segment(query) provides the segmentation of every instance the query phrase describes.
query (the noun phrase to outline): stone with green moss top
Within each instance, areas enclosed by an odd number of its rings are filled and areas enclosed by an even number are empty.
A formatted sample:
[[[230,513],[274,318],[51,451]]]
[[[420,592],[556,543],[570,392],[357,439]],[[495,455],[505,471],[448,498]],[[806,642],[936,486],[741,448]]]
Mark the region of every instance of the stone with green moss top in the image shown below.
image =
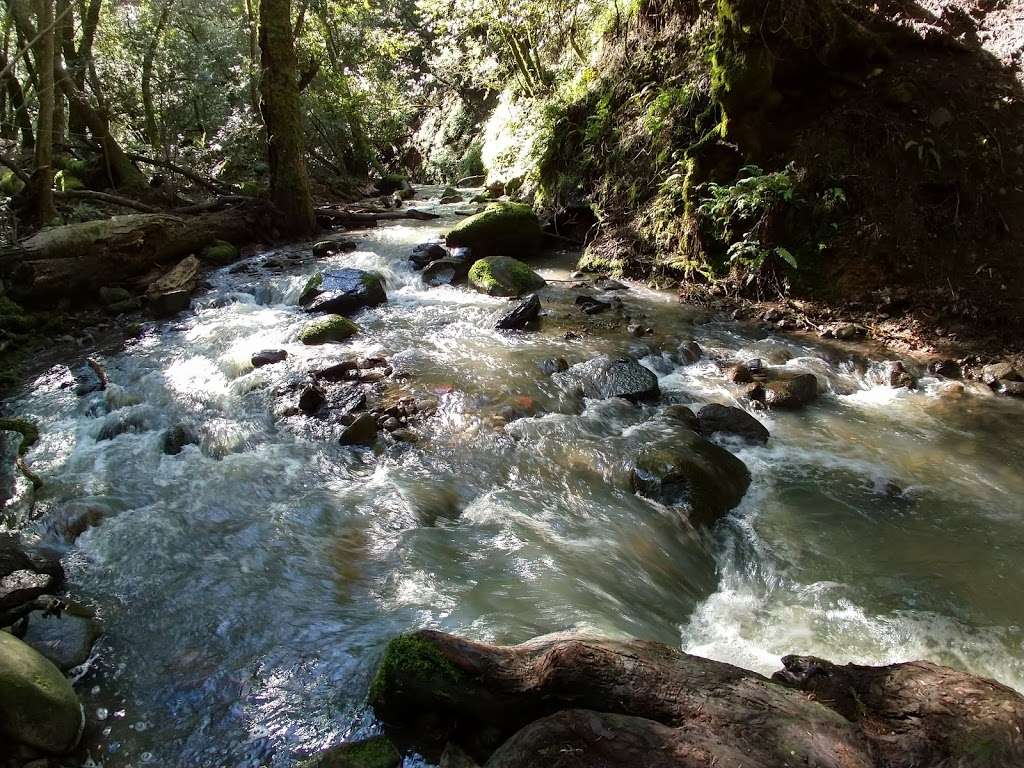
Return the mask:
[[[230,263],[234,261],[239,257],[240,253],[239,249],[234,245],[226,241],[218,240],[203,250],[201,257],[203,260],[215,264],[222,265]]]
[[[330,748],[299,764],[299,768],[396,768],[401,764],[402,756],[389,738],[381,735],[359,741],[340,744]]]
[[[333,315],[323,319],[307,324],[299,334],[298,338],[303,344],[312,345],[340,342],[349,338],[358,333],[359,329],[355,323],[340,315]]]
[[[483,211],[459,222],[447,235],[446,242],[449,247],[470,247],[478,257],[497,255],[529,256],[537,252],[541,246],[543,235],[538,218],[529,205],[516,203],[492,203]]]
[[[79,740],[84,723],[82,710],[71,684],[55,665],[25,643],[6,632],[0,632],[0,741],[21,745],[50,754],[64,754],[72,750]]]
[[[477,260],[469,270],[469,282],[477,290],[492,296],[518,297],[546,286],[545,280],[521,261],[506,256],[495,256]]]
[[[22,438],[19,450],[19,455],[23,455],[39,440],[39,431],[37,426],[32,422],[26,419],[18,417],[11,418],[0,418],[0,431],[13,431],[21,434]]]
[[[465,675],[443,656],[434,644],[415,634],[399,635],[390,641],[370,686],[368,700],[378,717],[387,720],[399,720],[403,714],[415,709],[418,695],[429,695],[433,692],[459,684]]]

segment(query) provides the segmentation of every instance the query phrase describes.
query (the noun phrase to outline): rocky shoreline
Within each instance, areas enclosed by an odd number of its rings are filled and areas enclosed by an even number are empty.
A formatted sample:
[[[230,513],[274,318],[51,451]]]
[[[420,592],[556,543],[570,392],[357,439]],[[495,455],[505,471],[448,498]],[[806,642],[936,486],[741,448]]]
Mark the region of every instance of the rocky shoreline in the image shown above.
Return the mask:
[[[488,646],[436,632],[423,631],[392,640],[369,691],[369,703],[386,726],[387,737],[343,745],[311,759],[309,766],[398,766],[402,754],[421,753],[449,768],[485,765],[491,768],[536,765],[539,754],[551,766],[629,765],[770,767],[792,764],[863,768],[909,768],[922,765],[1017,766],[1024,760],[1024,698],[1000,684],[924,662],[878,667],[839,666],[811,657],[788,657],[772,679],[653,643],[570,636],[547,636],[513,647]],[[709,358],[692,338],[663,339],[644,315],[630,316],[621,298],[630,288],[609,278],[575,274],[566,297],[539,299],[546,282],[524,262],[499,254],[513,251],[527,259],[541,244],[540,222],[524,206],[502,203],[462,221],[443,242],[423,243],[408,258],[430,286],[467,283],[480,292],[511,299],[493,318],[494,328],[511,333],[535,331],[542,318],[574,340],[592,330],[620,329],[634,339],[646,338],[668,366],[714,362],[748,410],[799,410],[814,402],[822,388],[815,374],[789,369],[785,354]],[[65,674],[85,662],[102,630],[88,609],[62,597],[63,572],[57,557],[6,534],[0,540],[0,655],[0,683],[15,694],[0,697],[0,736],[7,739],[11,758],[0,766],[21,765],[73,752],[87,723]],[[711,526],[742,502],[752,475],[739,456],[710,439],[719,434],[741,444],[765,445],[770,432],[743,408],[712,404],[696,410],[670,402],[660,415],[675,440],[670,448],[645,449],[630,458],[628,485],[634,493],[676,512],[694,527]],[[300,432],[315,423],[318,437],[355,447],[417,442],[439,402],[412,393],[405,374],[386,358],[350,356],[293,377],[273,389],[272,420]],[[372,271],[326,267],[315,270],[298,301],[309,320],[295,341],[306,346],[333,345],[362,332],[353,315],[388,302],[386,282]],[[619,399],[637,405],[663,402],[657,375],[631,356],[595,355],[574,363],[554,357],[540,369],[572,408],[584,399]],[[958,379],[979,379],[979,390],[1024,396],[1024,369],[1010,361],[935,358],[927,362],[891,361],[886,373],[891,387],[912,389],[926,372],[964,390]],[[107,376],[100,362],[91,358],[74,372],[76,395],[97,398],[105,420],[97,441],[144,428],[106,401]],[[752,318],[770,331],[809,332],[841,342],[860,342],[867,329],[841,320],[822,325],[770,308]],[[156,303],[171,313],[186,308],[199,285],[199,262],[191,255],[168,273],[169,303]],[[103,509],[70,509],[50,527],[68,542],[103,519]],[[193,425],[182,423],[165,430],[162,451],[171,456],[201,441]],[[350,241],[328,240],[303,250],[296,262],[352,250]],[[251,356],[253,369],[286,363],[287,349],[266,349]],[[509,407],[494,416],[498,427],[523,415]],[[239,264],[237,270],[259,274],[254,264]],[[0,436],[15,428],[0,423]]]

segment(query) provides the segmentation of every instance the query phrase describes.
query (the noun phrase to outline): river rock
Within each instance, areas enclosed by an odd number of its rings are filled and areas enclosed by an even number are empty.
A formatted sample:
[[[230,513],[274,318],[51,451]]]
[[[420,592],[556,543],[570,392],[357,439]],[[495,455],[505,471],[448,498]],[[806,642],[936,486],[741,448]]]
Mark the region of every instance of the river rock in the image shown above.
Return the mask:
[[[582,295],[576,298],[574,303],[584,314],[591,315],[599,314],[610,309],[612,305],[610,303],[602,301],[590,296]]]
[[[634,492],[668,506],[680,506],[687,509],[689,519],[693,525],[710,525],[741,502],[750,484],[751,476],[745,464],[730,452],[690,431],[685,431],[667,447],[646,449],[636,458],[630,477]]]
[[[503,256],[495,256],[477,260],[472,266],[468,275],[471,285],[477,290],[492,296],[504,296],[509,297],[520,296],[546,286],[546,281],[524,263],[515,259]]]
[[[532,294],[511,310],[500,316],[495,323],[495,328],[501,330],[522,330],[536,322],[539,317],[541,309],[541,303],[539,298],[536,294]]]
[[[651,401],[655,400],[661,395],[657,377],[653,372],[631,359],[600,356],[587,361],[574,365],[566,371],[554,374],[552,378],[561,389],[573,395],[594,399],[623,398],[632,402]]]
[[[1003,380],[998,381],[998,387],[1000,392],[1005,395],[1019,398],[1024,397],[1024,381]]]
[[[325,258],[333,255],[355,251],[358,245],[355,241],[346,239],[342,240],[330,240],[317,241],[312,247],[312,255],[317,258]]]
[[[706,436],[711,436],[716,433],[723,433],[737,435],[752,443],[759,445],[765,445],[771,435],[762,423],[742,409],[718,404],[710,404],[701,408],[696,417],[698,425],[697,431]]]
[[[759,358],[753,358],[736,365],[728,374],[729,379],[735,383],[743,384],[750,383],[757,381],[763,381],[766,377],[766,371],[763,361]]]
[[[0,577],[0,612],[19,606],[53,590],[56,585],[54,577],[46,573],[41,573],[27,569],[18,569]]]
[[[470,266],[460,260],[452,258],[442,258],[432,262],[423,269],[422,274],[423,282],[432,287],[437,287],[445,285],[455,285],[465,280],[469,272]]]
[[[373,445],[377,440],[378,427],[375,419],[370,413],[362,413],[341,433],[340,441],[341,445]]]
[[[307,311],[349,316],[363,309],[378,306],[387,302],[387,298],[381,277],[373,273],[351,268],[338,268],[325,270],[314,275],[307,283],[299,302]]]
[[[931,374],[945,378],[956,379],[960,378],[961,374],[961,369],[959,365],[955,360],[949,359],[935,360],[928,364],[928,370]]]
[[[125,288],[116,286],[101,286],[99,289],[99,295],[101,300],[105,306],[110,307],[130,300],[134,298],[132,294]]]
[[[0,632],[0,733],[11,741],[51,754],[64,754],[75,748],[84,726],[83,712],[71,684],[55,665],[25,643],[5,632]]]
[[[359,332],[359,328],[355,323],[340,315],[332,315],[326,318],[307,324],[299,333],[298,340],[307,345],[317,345],[327,343],[336,343],[346,340]]]
[[[696,342],[691,340],[680,345],[678,349],[679,360],[685,364],[692,364],[700,360],[703,356],[703,350]]]
[[[298,406],[301,411],[307,415],[314,415],[322,409],[327,402],[327,398],[323,390],[314,385],[307,385],[301,392],[298,399]]]
[[[311,758],[298,763],[299,768],[397,768],[401,765],[402,756],[388,737],[380,735],[357,741],[340,744],[329,748]]]
[[[982,375],[983,382],[994,388],[1000,380],[1013,381],[1017,381],[1021,379],[1020,375],[1016,370],[1013,364],[1008,361],[1003,361],[998,363],[987,365],[983,368]]]
[[[471,248],[478,257],[499,256],[531,256],[539,250],[544,237],[537,216],[529,205],[514,203],[493,203],[480,213],[464,219],[449,231],[445,241],[448,246],[461,246]]]
[[[101,377],[95,368],[87,364],[84,364],[74,369],[72,373],[75,379],[75,394],[81,397],[91,393],[104,390],[106,386],[106,382]]]
[[[220,266],[228,264],[238,259],[240,255],[238,247],[226,241],[219,240],[204,249],[201,254],[201,260]]]
[[[180,423],[171,427],[166,430],[162,439],[162,450],[165,455],[179,455],[187,445],[198,445],[200,441],[198,435],[195,430],[191,425]]]
[[[888,376],[888,380],[891,387],[896,388],[915,389],[917,385],[917,380],[906,368],[902,362],[898,361],[893,361],[888,364],[887,368]]]
[[[421,270],[434,261],[448,257],[448,252],[441,242],[430,242],[417,245],[409,256],[409,260],[412,264],[415,270]]]
[[[82,664],[87,660],[96,641],[103,633],[102,627],[92,616],[91,612],[73,603],[60,612],[52,613],[37,610],[28,614],[26,629],[21,639],[64,672]]]
[[[287,350],[264,350],[252,355],[251,362],[254,368],[258,368],[282,362],[286,360],[288,356]]]
[[[158,317],[170,316],[186,309],[190,306],[191,296],[198,286],[201,264],[195,256],[187,256],[163,276],[149,285],[146,292],[147,303],[151,313]]]
[[[818,383],[815,374],[784,370],[782,371],[771,369],[768,380],[763,383],[763,401],[768,407],[786,410],[799,410],[817,398],[818,394]]]

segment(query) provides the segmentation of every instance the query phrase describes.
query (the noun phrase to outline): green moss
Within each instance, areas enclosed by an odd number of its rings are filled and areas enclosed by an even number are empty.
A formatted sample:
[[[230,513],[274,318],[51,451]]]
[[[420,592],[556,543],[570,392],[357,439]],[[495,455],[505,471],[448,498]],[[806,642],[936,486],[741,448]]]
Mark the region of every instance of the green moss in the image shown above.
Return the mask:
[[[38,441],[39,435],[38,427],[32,422],[23,418],[16,417],[12,418],[0,418],[0,431],[13,431],[22,434],[22,440],[19,449],[19,455],[25,455],[30,448]]]
[[[336,745],[301,763],[299,768],[397,768],[401,762],[401,755],[392,742],[385,736],[375,736],[364,740]]]
[[[301,295],[304,297],[320,289],[323,282],[323,273],[317,272],[308,279],[304,287]]]
[[[332,315],[323,319],[308,324],[300,332],[298,338],[303,344],[312,345],[344,341],[359,332],[359,328],[356,324],[344,317],[336,315]]]
[[[423,689],[429,692],[437,687],[437,682],[459,685],[464,681],[464,674],[442,655],[432,643],[414,634],[397,636],[390,641],[370,686],[368,696],[369,703],[379,713],[400,711],[403,703],[398,700],[404,689]]]
[[[524,263],[508,257],[499,256],[477,260],[470,269],[468,276],[471,285],[478,290],[493,296],[518,296],[544,286],[546,282]]]
[[[233,262],[239,257],[240,253],[239,249],[234,245],[228,242],[222,240],[218,240],[203,250],[201,257],[204,261],[211,262],[215,264],[227,264]]]
[[[447,234],[446,241],[449,246],[471,247],[474,254],[481,257],[500,254],[532,254],[540,248],[543,236],[538,217],[529,205],[517,203],[491,203],[484,211],[461,221]]]
[[[0,296],[0,330],[4,330],[19,333],[31,330],[31,322],[22,307],[10,299],[4,296]]]
[[[62,191],[70,191],[84,189],[84,184],[80,179],[66,170],[61,170],[56,173],[54,177],[55,186]]]
[[[10,169],[5,169],[0,175],[0,193],[6,196],[13,196],[19,193],[24,188],[24,184]]]

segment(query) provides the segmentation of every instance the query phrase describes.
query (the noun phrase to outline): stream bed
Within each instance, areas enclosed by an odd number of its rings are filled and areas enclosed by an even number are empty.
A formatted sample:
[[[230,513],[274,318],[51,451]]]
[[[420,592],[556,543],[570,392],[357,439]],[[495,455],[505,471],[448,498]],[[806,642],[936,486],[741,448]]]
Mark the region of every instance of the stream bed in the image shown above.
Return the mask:
[[[565,338],[574,325],[567,309],[530,334],[495,331],[492,318],[508,303],[461,288],[427,288],[406,261],[413,246],[442,234],[466,205],[438,205],[439,187],[422,187],[415,206],[443,214],[436,222],[397,222],[359,234],[356,252],[314,261],[308,247],[292,246],[250,257],[251,271],[219,268],[187,312],[170,322],[150,322],[123,353],[102,358],[112,387],[79,399],[63,366],[50,370],[9,403],[11,410],[40,422],[41,440],[27,458],[45,482],[32,532],[52,542],[52,518],[70,504],[103,509],[103,519],[66,548],[70,593],[96,609],[107,630],[77,682],[95,729],[90,756],[103,766],[284,766],[331,743],[373,732],[376,725],[364,706],[367,684],[388,638],[425,625],[501,644],[568,629],[653,640],[770,674],[788,652],[872,664],[924,658],[988,676],[1024,692],[1024,606],[1021,582],[1024,529],[1024,403],[926,376],[914,392],[887,385],[883,351],[767,333],[680,305],[673,296],[634,286],[620,295],[626,311],[655,331],[637,339],[621,324]],[[757,413],[773,436],[764,448],[724,441],[750,468],[754,480],[742,504],[712,530],[693,530],[674,512],[632,494],[627,476],[638,449],[673,437],[663,410],[670,403],[736,403],[740,390],[724,375],[730,361],[756,357],[817,374],[824,393],[799,413]],[[304,417],[274,418],[275,388],[304,373],[356,355],[388,357],[409,394],[438,400],[437,414],[418,426],[424,437],[411,445],[382,436],[374,450],[341,446]],[[308,276],[325,263],[375,270],[386,277],[389,302],[356,317],[363,333],[343,344],[305,347],[295,339],[308,318],[297,302]],[[664,398],[658,405],[635,406],[620,400],[568,402],[539,367],[549,357],[576,363],[602,353],[630,354],[657,373]],[[539,272],[554,282],[539,295],[546,306],[572,307],[571,253],[540,262]],[[174,456],[162,451],[166,429],[189,424],[200,439]],[[692,339],[706,352],[695,364],[678,364],[668,353]],[[251,354],[280,347],[290,354],[286,362],[253,370]]]

